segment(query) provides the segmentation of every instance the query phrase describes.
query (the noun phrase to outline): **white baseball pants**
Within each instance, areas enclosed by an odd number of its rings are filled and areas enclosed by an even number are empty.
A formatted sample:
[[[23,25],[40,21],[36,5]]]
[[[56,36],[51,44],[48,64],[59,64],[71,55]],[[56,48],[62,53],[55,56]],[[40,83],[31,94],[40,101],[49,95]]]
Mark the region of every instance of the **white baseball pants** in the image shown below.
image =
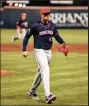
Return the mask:
[[[36,91],[38,87],[39,86],[41,81],[42,81],[43,89],[44,87],[45,96],[49,96],[50,94],[50,68],[49,67],[51,59],[51,50],[36,49],[34,51],[35,58],[37,62],[38,66],[38,71],[35,77],[34,81],[32,85],[32,87],[30,91],[33,93],[36,93]]]

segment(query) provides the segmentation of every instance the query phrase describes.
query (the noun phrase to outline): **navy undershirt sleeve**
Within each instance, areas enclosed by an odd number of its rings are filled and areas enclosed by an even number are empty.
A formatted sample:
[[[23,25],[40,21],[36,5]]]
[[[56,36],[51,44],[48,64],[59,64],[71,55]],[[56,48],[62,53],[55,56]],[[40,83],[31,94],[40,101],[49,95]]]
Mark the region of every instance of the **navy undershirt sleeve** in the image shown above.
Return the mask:
[[[61,44],[64,43],[65,43],[63,39],[60,37],[56,27],[55,26],[54,33],[53,35],[57,42]]]
[[[26,51],[26,46],[27,48],[28,41],[32,34],[30,30],[29,28],[23,40],[23,51]]]
[[[54,36],[54,37],[58,43],[62,44],[65,43],[62,38],[58,35]]]

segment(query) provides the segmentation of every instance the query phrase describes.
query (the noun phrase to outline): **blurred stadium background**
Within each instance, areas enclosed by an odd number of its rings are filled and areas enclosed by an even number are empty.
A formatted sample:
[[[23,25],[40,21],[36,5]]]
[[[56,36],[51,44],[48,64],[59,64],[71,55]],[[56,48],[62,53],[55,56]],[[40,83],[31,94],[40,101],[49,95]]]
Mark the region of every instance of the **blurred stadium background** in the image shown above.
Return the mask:
[[[85,105],[83,106],[88,105],[88,0],[1,0],[0,3],[0,13],[1,41],[1,92],[1,105],[24,105],[22,106],[31,105],[45,105],[45,99],[43,93],[43,89],[41,85],[38,90],[38,94],[40,98],[39,102],[31,100],[33,99],[27,95],[27,93],[29,89],[30,88],[36,72],[37,70],[37,65],[34,58],[32,50],[29,51],[29,55],[27,59],[23,58],[21,48],[22,50],[22,40],[14,43],[12,43],[12,36],[16,36],[17,35],[16,28],[16,23],[19,19],[20,17],[20,13],[23,12],[27,13],[27,18],[29,23],[29,27],[35,21],[40,19],[39,12],[42,7],[46,8],[50,7],[52,11],[51,16],[51,20],[56,24],[60,34],[65,40],[69,45],[70,50],[68,58],[69,58],[69,63],[68,65],[67,59],[64,55],[60,53],[56,50],[55,46],[53,46],[52,53],[53,55],[51,65],[51,72],[50,70],[51,76],[51,89],[53,93],[57,96],[57,100],[52,104],[57,105]],[[29,42],[30,47],[32,47],[31,46],[33,42],[33,38],[31,38]],[[54,39],[54,45],[58,45],[58,44]]]

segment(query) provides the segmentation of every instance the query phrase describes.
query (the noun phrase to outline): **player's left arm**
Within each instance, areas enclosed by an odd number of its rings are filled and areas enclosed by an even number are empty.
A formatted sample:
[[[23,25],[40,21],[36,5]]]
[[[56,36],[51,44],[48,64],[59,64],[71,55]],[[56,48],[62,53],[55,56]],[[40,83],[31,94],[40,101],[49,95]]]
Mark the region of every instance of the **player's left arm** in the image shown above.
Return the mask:
[[[59,47],[59,51],[65,54],[66,55],[67,55],[69,51],[68,46],[65,42],[61,37],[58,32],[56,27],[55,27],[53,35],[56,40],[59,44],[61,44]]]

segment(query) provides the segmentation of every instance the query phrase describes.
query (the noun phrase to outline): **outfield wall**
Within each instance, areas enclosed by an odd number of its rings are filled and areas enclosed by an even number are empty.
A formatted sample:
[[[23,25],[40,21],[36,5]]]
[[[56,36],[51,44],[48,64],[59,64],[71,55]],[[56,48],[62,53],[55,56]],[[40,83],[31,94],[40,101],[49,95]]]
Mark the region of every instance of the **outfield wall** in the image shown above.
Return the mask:
[[[52,11],[51,16],[51,20],[56,24],[58,28],[71,28],[88,29],[88,7],[45,7],[47,8],[51,8]],[[0,26],[3,28],[16,28],[16,22],[20,19],[20,15],[22,11],[23,12],[27,13],[27,17],[29,24],[29,26],[34,22],[38,20],[40,20],[40,14],[39,16],[40,10],[40,9],[44,7],[29,7],[24,8],[16,7],[10,7],[6,6],[6,8],[5,6],[1,13]]]

